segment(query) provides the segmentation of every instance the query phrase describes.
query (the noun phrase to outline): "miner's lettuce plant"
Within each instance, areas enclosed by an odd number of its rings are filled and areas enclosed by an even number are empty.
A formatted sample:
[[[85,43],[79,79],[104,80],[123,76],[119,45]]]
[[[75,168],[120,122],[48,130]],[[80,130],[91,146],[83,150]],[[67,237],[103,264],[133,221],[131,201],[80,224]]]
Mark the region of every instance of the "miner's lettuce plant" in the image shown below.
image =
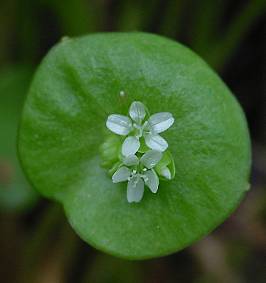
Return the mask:
[[[208,233],[227,218],[237,206],[248,187],[250,164],[250,141],[245,118],[239,105],[227,87],[202,59],[180,44],[159,36],[143,33],[108,33],[65,39],[54,47],[43,60],[35,75],[24,106],[19,135],[18,149],[23,168],[34,187],[43,195],[62,203],[69,222],[82,239],[99,249],[111,254],[126,258],[138,259],[155,257],[168,254],[182,249]],[[147,189],[144,194],[145,181]]]

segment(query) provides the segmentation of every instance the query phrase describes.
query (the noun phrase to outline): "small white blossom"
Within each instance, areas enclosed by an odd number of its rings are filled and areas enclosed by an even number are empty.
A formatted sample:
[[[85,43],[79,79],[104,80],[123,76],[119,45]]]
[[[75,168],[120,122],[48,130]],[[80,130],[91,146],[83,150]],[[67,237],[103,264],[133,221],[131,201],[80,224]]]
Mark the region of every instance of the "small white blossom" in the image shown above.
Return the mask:
[[[123,136],[127,136],[123,143],[122,148],[122,154],[125,156],[133,155],[138,151],[140,147],[140,143],[139,139],[143,137],[147,146],[151,149],[163,152],[167,149],[168,145],[167,141],[158,134],[165,131],[174,124],[174,119],[171,113],[167,112],[162,112],[151,115],[145,122],[144,120],[147,114],[145,107],[140,101],[136,101],[131,104],[129,111],[129,115],[130,117],[118,114],[109,115],[106,124],[107,128],[116,134]]]
[[[161,175],[167,179],[170,180],[172,176],[171,177],[171,173],[168,167],[167,166],[165,167],[161,170]]]
[[[153,193],[157,192],[159,185],[159,179],[154,169],[153,169],[158,163],[162,157],[162,153],[158,151],[154,150],[150,150],[143,155],[140,159],[135,155],[125,156],[123,160],[123,165],[113,174],[112,179],[113,182],[116,183],[128,181],[127,190],[127,198],[128,202],[138,202],[142,199],[144,192],[144,185],[146,185]]]

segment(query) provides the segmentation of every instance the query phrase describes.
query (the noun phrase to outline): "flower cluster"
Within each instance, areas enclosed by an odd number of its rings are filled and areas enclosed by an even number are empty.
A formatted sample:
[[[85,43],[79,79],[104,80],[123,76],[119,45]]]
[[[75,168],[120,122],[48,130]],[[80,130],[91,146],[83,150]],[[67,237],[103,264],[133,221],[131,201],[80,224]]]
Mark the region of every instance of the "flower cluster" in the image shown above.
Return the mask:
[[[159,178],[157,173],[166,179],[170,179],[173,177],[168,167],[169,162],[161,162],[163,160],[168,160],[166,155],[164,159],[164,153],[168,147],[167,141],[161,136],[159,134],[171,127],[175,120],[170,112],[162,112],[154,114],[149,117],[148,112],[144,104],[138,101],[136,101],[131,104],[129,111],[129,116],[130,117],[118,114],[113,114],[109,115],[106,124],[107,128],[114,133],[125,138],[123,141],[121,148],[121,156],[118,168],[117,168],[112,177],[112,181],[115,183],[127,181],[127,198],[128,202],[138,202],[142,199],[144,192],[144,184],[154,193],[157,192],[159,185]]]

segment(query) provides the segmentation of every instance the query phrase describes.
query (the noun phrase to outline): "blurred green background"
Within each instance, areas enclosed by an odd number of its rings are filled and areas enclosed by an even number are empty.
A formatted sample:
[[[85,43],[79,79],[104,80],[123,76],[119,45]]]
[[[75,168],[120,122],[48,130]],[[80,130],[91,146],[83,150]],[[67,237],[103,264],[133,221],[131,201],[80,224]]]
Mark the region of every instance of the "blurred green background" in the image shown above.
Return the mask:
[[[89,283],[138,282],[142,283],[179,282],[207,283],[212,282],[239,283],[243,282],[266,283],[266,127],[266,0],[260,0],[152,0],[39,0],[0,0],[0,282],[33,283]],[[88,33],[107,31],[135,31],[137,30],[157,33],[177,40],[191,48],[206,60],[219,74],[235,94],[245,111],[251,132],[253,151],[253,164],[251,178],[252,186],[245,199],[235,213],[213,233],[192,246],[178,253],[158,259],[142,261],[125,261],[104,254],[87,245],[78,238],[69,226],[60,207],[38,196],[24,177],[16,156],[16,134],[23,101],[34,70],[48,50],[64,36],[76,36]]]

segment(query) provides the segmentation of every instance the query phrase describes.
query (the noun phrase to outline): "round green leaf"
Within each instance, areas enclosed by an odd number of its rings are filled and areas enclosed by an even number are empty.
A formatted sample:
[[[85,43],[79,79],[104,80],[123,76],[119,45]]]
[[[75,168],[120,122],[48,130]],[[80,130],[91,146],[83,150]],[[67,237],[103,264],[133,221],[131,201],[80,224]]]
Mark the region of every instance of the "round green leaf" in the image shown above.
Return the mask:
[[[23,101],[29,85],[32,74],[31,68],[21,66],[9,67],[1,70],[0,75],[0,154],[0,211],[21,211],[31,207],[36,200],[37,194],[29,185],[24,176],[19,164],[16,153],[16,140],[18,124]]]
[[[250,142],[245,118],[237,102],[220,78],[196,55],[185,47],[173,41],[154,35],[143,33],[110,33],[92,35],[65,40],[53,48],[42,62],[35,76],[28,95],[24,109],[19,138],[19,152],[26,173],[39,192],[62,203],[71,224],[76,231],[85,241],[102,250],[121,257],[134,259],[149,258],[168,254],[182,249],[208,233],[226,219],[239,203],[248,187],[250,163]],[[106,139],[106,119],[111,113],[127,115],[130,104],[134,101],[142,101],[152,114],[159,112],[171,112],[175,119],[175,123],[168,131],[162,134],[168,142],[176,168],[175,179],[168,181],[161,181],[158,192],[154,194],[145,188],[144,198],[138,203],[129,204],[126,199],[126,183],[114,184],[105,168],[101,167],[100,146]]]

